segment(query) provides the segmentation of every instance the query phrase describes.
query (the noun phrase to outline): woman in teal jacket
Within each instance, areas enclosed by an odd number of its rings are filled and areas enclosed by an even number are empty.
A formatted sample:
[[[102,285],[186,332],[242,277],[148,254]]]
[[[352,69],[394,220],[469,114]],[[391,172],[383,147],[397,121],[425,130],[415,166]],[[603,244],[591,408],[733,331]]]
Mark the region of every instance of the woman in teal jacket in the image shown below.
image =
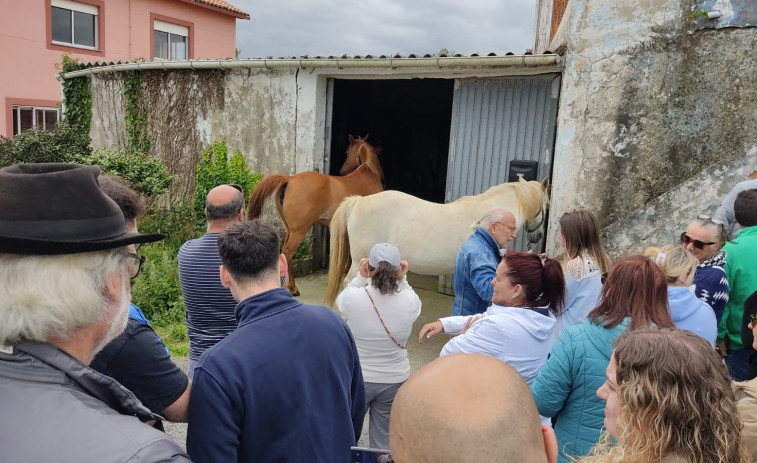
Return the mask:
[[[588,454],[593,445],[597,443],[603,423],[605,402],[597,397],[596,391],[605,381],[605,375],[615,339],[627,328],[633,329],[653,326],[675,328],[669,313],[666,278],[652,260],[639,255],[623,257],[614,263],[602,290],[600,303],[589,315],[587,320],[581,324],[568,327],[556,342],[551,351],[550,356],[531,387],[531,391],[539,412],[543,416],[556,418],[555,431],[558,441],[560,463],[568,463],[568,455],[576,457]]]

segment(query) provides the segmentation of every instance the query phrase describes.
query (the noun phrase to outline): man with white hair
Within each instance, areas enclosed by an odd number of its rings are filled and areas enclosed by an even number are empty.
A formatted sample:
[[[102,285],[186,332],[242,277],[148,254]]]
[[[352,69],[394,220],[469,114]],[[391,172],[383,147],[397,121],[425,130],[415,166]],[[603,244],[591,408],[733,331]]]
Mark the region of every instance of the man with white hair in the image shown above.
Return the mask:
[[[496,207],[486,212],[482,218],[477,222],[475,231],[462,245],[457,253],[454,277],[454,287],[455,297],[452,310],[452,316],[461,315],[471,315],[483,313],[491,303],[493,288],[491,284],[502,256],[506,251],[510,241],[516,237],[517,231],[515,216],[508,209],[501,207]]]
[[[138,273],[140,257],[126,246],[160,240],[163,235],[128,233],[121,210],[98,186],[99,167],[68,164],[21,164],[0,169],[0,331],[0,461],[113,462],[188,462],[188,456],[166,435],[143,423],[161,419],[141,404],[133,394],[116,381],[87,367],[95,354],[123,331],[127,323],[130,299],[130,279]]]

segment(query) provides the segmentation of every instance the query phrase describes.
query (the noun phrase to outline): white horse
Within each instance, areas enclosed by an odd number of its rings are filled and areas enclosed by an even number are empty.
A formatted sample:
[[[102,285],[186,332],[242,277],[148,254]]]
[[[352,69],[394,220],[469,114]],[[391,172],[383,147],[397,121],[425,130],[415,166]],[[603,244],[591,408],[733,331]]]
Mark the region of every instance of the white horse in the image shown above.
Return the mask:
[[[330,224],[331,237],[328,286],[326,296],[326,304],[332,306],[346,273],[348,282],[355,275],[360,258],[368,256],[371,248],[375,243],[386,242],[396,245],[414,273],[429,275],[453,274],[458,249],[472,232],[471,224],[475,224],[487,211],[495,207],[505,207],[514,213],[518,229],[526,222],[529,231],[539,228],[544,220],[544,213],[547,201],[546,182],[526,181],[522,180],[518,182],[504,183],[490,188],[482,194],[463,197],[453,202],[445,204],[432,203],[398,191],[386,191],[363,197],[351,196],[344,199],[335,212]]]

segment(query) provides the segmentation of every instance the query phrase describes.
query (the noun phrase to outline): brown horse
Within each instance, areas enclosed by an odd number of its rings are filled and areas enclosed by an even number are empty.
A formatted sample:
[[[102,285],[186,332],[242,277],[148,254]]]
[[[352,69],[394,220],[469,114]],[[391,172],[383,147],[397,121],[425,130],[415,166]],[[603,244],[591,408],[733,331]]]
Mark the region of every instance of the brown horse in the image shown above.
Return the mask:
[[[376,151],[364,138],[349,136],[350,145],[347,150],[347,158],[340,171],[344,176],[332,176],[309,171],[290,176],[271,174],[264,177],[251,193],[248,209],[248,219],[260,218],[265,200],[275,192],[275,204],[287,230],[282,252],[286,257],[290,270],[293,256],[309,229],[316,223],[328,225],[339,203],[346,197],[352,195],[368,195],[382,191],[382,171]],[[290,271],[288,288],[293,295],[299,295],[292,272]]]

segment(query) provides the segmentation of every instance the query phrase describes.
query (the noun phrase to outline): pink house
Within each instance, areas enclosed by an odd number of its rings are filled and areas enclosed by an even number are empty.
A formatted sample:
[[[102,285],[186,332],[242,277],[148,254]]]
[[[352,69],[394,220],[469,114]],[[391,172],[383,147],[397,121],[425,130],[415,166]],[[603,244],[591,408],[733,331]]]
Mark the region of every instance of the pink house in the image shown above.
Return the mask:
[[[0,135],[10,137],[29,127],[51,128],[59,118],[60,85],[56,77],[63,53],[67,53],[80,61],[128,61],[141,58],[146,60],[212,58],[235,58],[236,19],[250,19],[249,14],[222,0],[0,0],[0,131]]]

